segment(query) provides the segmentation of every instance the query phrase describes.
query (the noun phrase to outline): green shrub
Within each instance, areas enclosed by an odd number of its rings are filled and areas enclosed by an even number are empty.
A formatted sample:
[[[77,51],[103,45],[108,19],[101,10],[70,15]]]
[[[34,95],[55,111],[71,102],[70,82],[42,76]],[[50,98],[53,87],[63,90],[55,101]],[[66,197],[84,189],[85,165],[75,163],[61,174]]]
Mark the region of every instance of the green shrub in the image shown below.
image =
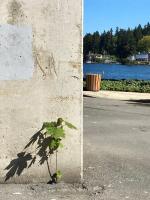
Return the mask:
[[[102,80],[101,85],[101,90],[107,90],[116,91],[133,92],[150,93],[150,81],[146,81],[130,80]]]

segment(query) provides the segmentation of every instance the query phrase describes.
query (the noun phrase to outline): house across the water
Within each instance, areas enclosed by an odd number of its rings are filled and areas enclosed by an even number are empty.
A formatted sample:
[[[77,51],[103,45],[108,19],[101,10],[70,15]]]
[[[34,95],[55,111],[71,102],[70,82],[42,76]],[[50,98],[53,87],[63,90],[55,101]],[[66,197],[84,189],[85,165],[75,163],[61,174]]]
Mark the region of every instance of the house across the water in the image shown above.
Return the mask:
[[[143,62],[141,61],[145,62],[149,62],[150,60],[150,53],[138,53],[138,54],[130,56],[129,58],[128,56],[128,60],[133,61],[140,61]]]

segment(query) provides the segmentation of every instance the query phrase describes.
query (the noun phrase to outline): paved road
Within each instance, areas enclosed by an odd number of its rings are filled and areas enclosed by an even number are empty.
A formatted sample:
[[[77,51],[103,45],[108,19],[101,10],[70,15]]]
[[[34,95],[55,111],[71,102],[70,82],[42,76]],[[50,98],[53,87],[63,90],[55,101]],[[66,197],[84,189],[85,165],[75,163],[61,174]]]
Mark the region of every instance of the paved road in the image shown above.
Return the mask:
[[[84,162],[85,180],[94,185],[98,185],[100,184],[105,186],[104,194],[102,195],[100,199],[107,200],[123,200],[127,199],[136,200],[150,200],[150,100],[136,101],[125,101],[97,98],[85,97],[84,100]]]

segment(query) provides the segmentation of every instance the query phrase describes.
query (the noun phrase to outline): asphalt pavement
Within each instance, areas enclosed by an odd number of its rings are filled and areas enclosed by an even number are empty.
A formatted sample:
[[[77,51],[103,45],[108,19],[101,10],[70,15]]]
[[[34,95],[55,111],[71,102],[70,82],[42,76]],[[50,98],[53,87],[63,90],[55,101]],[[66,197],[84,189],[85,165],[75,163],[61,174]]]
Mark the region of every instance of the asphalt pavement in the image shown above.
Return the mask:
[[[134,200],[150,200],[150,99],[132,100],[115,100],[89,97],[85,97],[84,100],[84,176],[85,180],[89,183],[96,185],[101,184],[104,188],[104,192],[100,199],[107,200],[123,200],[127,199]]]

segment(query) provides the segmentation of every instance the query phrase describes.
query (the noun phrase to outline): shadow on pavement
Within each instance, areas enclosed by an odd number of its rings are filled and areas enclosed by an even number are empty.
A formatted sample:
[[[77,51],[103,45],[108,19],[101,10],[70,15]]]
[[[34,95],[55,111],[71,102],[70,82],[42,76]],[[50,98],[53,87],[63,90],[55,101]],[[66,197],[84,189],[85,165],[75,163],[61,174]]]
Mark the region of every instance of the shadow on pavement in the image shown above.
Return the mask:
[[[142,106],[150,106],[150,99],[141,99],[137,100],[124,100],[128,102],[128,104],[132,104]]]
[[[83,95],[83,97],[93,98],[97,98],[96,97],[88,95]]]

